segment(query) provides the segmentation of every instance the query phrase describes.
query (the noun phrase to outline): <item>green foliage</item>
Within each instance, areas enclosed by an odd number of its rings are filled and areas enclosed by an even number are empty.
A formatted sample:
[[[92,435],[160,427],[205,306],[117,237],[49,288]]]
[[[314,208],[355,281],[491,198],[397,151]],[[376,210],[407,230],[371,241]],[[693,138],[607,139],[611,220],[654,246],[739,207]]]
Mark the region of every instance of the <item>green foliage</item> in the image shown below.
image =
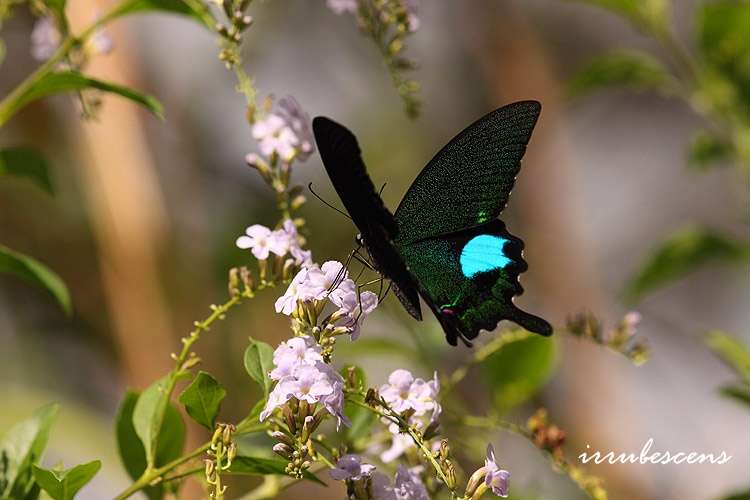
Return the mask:
[[[746,243],[706,227],[689,226],[677,231],[668,237],[656,248],[650,254],[626,287],[626,298],[631,301],[636,301],[652,290],[681,278],[701,266],[711,262],[728,262],[732,263],[747,262],[750,257],[750,248]]]
[[[738,92],[743,96],[739,103],[734,99],[724,104],[742,104],[746,112],[750,110],[748,103],[750,103],[750,37],[746,36],[750,29],[750,2],[743,0],[721,0],[701,4],[697,11],[696,20],[698,43],[703,58],[706,64],[731,82],[735,82],[733,89],[723,89],[729,93]]]
[[[214,428],[215,423],[220,407],[222,401],[226,395],[226,390],[208,373],[201,371],[180,395],[179,400],[184,406],[187,414],[197,422],[210,430]]]
[[[0,498],[25,498],[34,488],[32,473],[32,466],[38,464],[46,445],[51,427],[56,419],[60,407],[55,404],[49,404],[39,409],[28,419],[14,425],[4,436],[0,446]]]
[[[733,154],[732,145],[721,138],[715,135],[705,131],[701,131],[694,136],[689,149],[688,156],[688,163],[691,168],[698,171],[705,171],[720,162],[731,160]]]
[[[119,454],[125,469],[130,477],[134,480],[138,479],[146,469],[147,463],[145,449],[134,427],[134,413],[139,397],[139,393],[128,390],[118,410],[115,429]],[[173,405],[168,405],[159,435],[158,447],[156,451],[155,466],[161,466],[179,457],[184,447],[186,432],[184,423],[178,411]],[[149,486],[144,489],[149,499],[153,500],[163,498],[163,485]]]
[[[67,287],[59,276],[47,267],[35,259],[31,257],[12,250],[0,244],[0,273],[6,273],[13,274],[42,287],[49,291],[55,298],[67,315],[71,315],[72,311],[71,299]]]
[[[140,93],[127,87],[87,77],[76,71],[60,71],[48,73],[28,87],[23,94],[18,97],[7,111],[8,116],[12,115],[17,111],[31,102],[44,97],[61,93],[91,89],[95,89],[105,92],[116,94],[143,106],[159,118],[163,118],[163,110],[161,104],[155,98]]]
[[[593,5],[609,10],[626,18],[640,28],[649,28],[655,30],[662,29],[668,22],[670,11],[670,5],[669,0],[578,0],[583,3],[587,3]]]
[[[67,19],[65,13],[66,4],[66,0],[42,0],[45,5],[52,13],[61,25],[67,29]]]
[[[730,495],[724,498],[723,500],[750,500],[750,489],[749,491],[743,492],[738,493]]]
[[[85,464],[79,465],[64,471],[47,470],[33,465],[33,475],[40,487],[55,500],[72,500],[80,489],[84,486],[94,477],[101,467],[101,462],[97,460]]]
[[[739,402],[750,406],[750,385],[744,386],[737,385],[739,386],[725,386],[720,389],[720,393],[725,396],[733,399]]]
[[[376,421],[376,417],[374,413],[351,402],[347,401],[344,406],[344,413],[351,421],[351,426],[345,429],[345,437],[348,442],[354,442],[359,439],[367,436],[373,425]],[[350,387],[355,390],[364,391],[368,388],[366,375],[363,369],[357,366],[346,367],[341,369],[340,373]],[[352,371],[350,376],[350,367]]]
[[[536,336],[531,336],[505,344],[502,348],[489,355],[481,364],[485,383],[491,388],[494,394],[495,406],[502,411],[506,411],[524,402],[534,395],[549,379],[553,373],[556,363],[556,348],[555,343],[552,339]]]
[[[193,2],[181,0],[128,0],[122,4],[107,16],[110,20],[116,18],[137,13],[160,12],[182,15],[187,16],[212,29],[213,27],[213,19],[208,11],[201,2]]]
[[[241,456],[237,456],[232,462],[231,466],[228,471],[229,474],[244,475],[265,475],[270,474],[287,476],[286,468],[287,462],[281,460],[257,457]],[[303,473],[305,479],[325,486],[327,485],[308,470]]]
[[[576,97],[609,87],[618,86],[626,87],[638,91],[655,91],[665,95],[671,95],[675,93],[677,83],[661,62],[645,53],[636,51],[617,51],[599,57],[594,60],[574,77],[569,84],[568,91],[571,96]]]
[[[244,365],[246,370],[250,377],[260,385],[264,392],[265,397],[267,398],[271,388],[272,382],[269,376],[269,372],[273,367],[273,348],[268,344],[251,339],[250,344],[246,350],[244,356]]]
[[[728,334],[724,332],[716,330],[709,333],[706,338],[706,344],[714,353],[746,383],[750,385],[750,350],[737,340]]]
[[[168,383],[168,377],[164,377],[151,385],[139,396],[132,413],[132,421],[134,430],[144,447],[147,464],[155,465],[159,447],[172,443],[176,448],[179,443],[178,455],[182,448],[184,439],[177,439],[176,431],[181,428],[181,433],[184,438],[184,423],[177,412],[179,424],[173,428],[166,426],[166,414],[171,406],[168,399],[162,397],[166,390]],[[160,418],[164,415],[163,420]]]
[[[53,189],[48,172],[49,168],[47,161],[38,151],[29,148],[13,147],[0,149],[0,176],[5,175],[15,176],[28,179],[49,194],[53,194]]]

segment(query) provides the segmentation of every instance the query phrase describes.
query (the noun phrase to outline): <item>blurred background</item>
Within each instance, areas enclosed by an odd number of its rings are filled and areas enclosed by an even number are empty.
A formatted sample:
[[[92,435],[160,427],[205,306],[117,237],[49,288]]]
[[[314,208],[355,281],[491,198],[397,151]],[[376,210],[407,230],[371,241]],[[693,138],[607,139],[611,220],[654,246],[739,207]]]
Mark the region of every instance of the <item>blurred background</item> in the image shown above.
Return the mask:
[[[48,98],[28,107],[3,129],[0,144],[26,144],[41,149],[53,164],[54,198],[22,181],[0,181],[0,234],[4,244],[36,257],[58,272],[71,289],[75,313],[68,319],[45,292],[6,275],[0,281],[0,431],[49,400],[62,402],[61,419],[52,431],[48,462],[78,463],[101,456],[104,468],[80,498],[106,498],[129,483],[117,457],[112,431],[114,413],[126,387],[142,388],[170,368],[169,354],[210,304],[226,300],[226,270],[249,260],[233,243],[251,223],[275,224],[273,195],[242,159],[255,148],[234,79],[217,58],[215,38],[189,20],[160,14],[125,18],[108,27],[116,50],[92,62],[90,73],[149,92],[165,104],[165,122],[117,98],[106,98],[98,121],[83,123],[70,96]],[[635,47],[659,53],[659,48],[616,16],[584,5],[558,0],[423,2],[419,12],[421,28],[410,40],[408,53],[421,64],[414,77],[423,85],[424,114],[414,122],[407,118],[374,46],[360,35],[350,16],[335,16],[321,1],[289,0],[255,4],[253,27],[246,36],[244,63],[262,94],[294,95],[311,116],[325,114],[349,126],[358,136],[375,185],[387,182],[384,198],[393,209],[419,170],[455,133],[486,112],[513,100],[537,99],[544,109],[504,219],[513,233],[524,237],[528,264],[520,305],[560,325],[567,315],[588,309],[612,324],[628,310],[622,299],[624,284],[663,235],[686,223],[705,223],[747,237],[747,226],[735,221],[747,205],[747,185],[735,169],[717,169],[699,176],[685,170],[685,147],[700,119],[679,101],[612,90],[574,101],[566,99],[565,82],[592,57],[610,48]],[[577,339],[556,337],[555,374],[534,399],[514,411],[510,418],[522,421],[538,406],[545,406],[568,433],[571,458],[586,449],[637,453],[650,437],[659,451],[726,452],[734,458],[726,465],[594,465],[615,499],[715,499],[749,485],[748,411],[715,391],[733,376],[705,347],[701,336],[709,329],[722,328],[750,342],[750,286],[748,273],[716,264],[649,295],[636,308],[644,317],[638,332],[648,339],[654,355],[648,364],[635,368],[627,359]],[[249,335],[275,345],[289,336],[287,319],[273,313],[273,302],[283,290],[271,290],[242,306],[201,341],[198,348],[206,368],[230,390],[220,419],[241,418],[259,395],[243,369],[241,354]],[[583,494],[551,469],[540,453],[519,439],[500,433],[491,436],[502,464],[511,471],[515,498],[583,499]],[[465,347],[449,348],[432,316],[420,324],[410,323],[392,298],[368,319],[363,336],[400,338],[409,329],[433,350],[434,368],[444,374],[471,355]],[[315,260],[343,259],[352,246],[355,227],[311,196],[303,211]],[[0,73],[0,93],[5,94],[35,67],[28,50],[33,19],[23,8],[1,29],[8,53]],[[371,385],[382,384],[391,370],[405,365],[429,377],[432,370],[405,358],[350,354],[368,369]],[[339,203],[316,154],[294,172],[296,183],[313,183],[323,198]],[[473,408],[491,404],[493,386],[480,380],[463,386],[463,396]],[[678,34],[687,41],[696,1],[673,2]],[[70,2],[70,19],[85,22],[108,5],[79,0]],[[342,491],[300,484],[285,494],[294,499],[307,490],[316,498],[336,498]],[[468,453],[478,464],[482,451]]]

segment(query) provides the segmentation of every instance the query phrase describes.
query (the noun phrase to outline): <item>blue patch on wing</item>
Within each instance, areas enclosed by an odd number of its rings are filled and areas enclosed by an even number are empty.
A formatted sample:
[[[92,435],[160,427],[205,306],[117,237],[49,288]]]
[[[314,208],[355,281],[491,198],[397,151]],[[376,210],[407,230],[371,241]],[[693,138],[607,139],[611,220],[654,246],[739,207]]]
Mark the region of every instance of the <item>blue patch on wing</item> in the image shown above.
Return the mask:
[[[508,240],[502,237],[484,234],[472,238],[463,248],[459,259],[462,272],[466,277],[471,277],[479,273],[493,270],[504,267],[513,261],[503,254],[503,249]]]

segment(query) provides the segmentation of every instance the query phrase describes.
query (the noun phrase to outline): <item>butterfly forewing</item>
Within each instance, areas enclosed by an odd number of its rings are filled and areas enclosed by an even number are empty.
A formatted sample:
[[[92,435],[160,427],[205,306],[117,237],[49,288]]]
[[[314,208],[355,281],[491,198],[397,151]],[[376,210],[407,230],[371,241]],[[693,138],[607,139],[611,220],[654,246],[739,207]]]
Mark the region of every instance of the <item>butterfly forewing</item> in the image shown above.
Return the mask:
[[[520,167],[520,163],[541,109],[537,101],[523,101],[504,106],[482,117],[450,141],[425,167],[408,190],[395,213],[395,218],[399,225],[398,245],[423,239],[450,233],[479,225],[497,218],[506,205]]]

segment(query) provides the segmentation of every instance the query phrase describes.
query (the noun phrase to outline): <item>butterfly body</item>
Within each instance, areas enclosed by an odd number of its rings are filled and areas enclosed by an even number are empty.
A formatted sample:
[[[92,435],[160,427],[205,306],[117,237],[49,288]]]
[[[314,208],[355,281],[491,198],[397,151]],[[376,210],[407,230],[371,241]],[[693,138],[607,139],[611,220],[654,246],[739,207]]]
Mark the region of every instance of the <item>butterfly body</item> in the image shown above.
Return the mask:
[[[500,108],[480,119],[453,139],[424,168],[412,185],[394,214],[386,208],[368,175],[355,137],[350,131],[329,119],[317,116],[313,122],[313,130],[323,162],[336,190],[358,229],[375,269],[391,281],[394,292],[409,313],[417,319],[421,319],[420,296],[424,299],[443,327],[448,342],[455,346],[459,338],[468,344],[482,329],[491,330],[503,319],[511,320],[528,329],[544,335],[552,334],[551,326],[544,320],[519,309],[513,304],[513,297],[523,292],[517,276],[528,268],[522,257],[523,242],[508,232],[498,216],[505,206],[520,166],[520,161],[540,110],[538,102],[526,101]]]

